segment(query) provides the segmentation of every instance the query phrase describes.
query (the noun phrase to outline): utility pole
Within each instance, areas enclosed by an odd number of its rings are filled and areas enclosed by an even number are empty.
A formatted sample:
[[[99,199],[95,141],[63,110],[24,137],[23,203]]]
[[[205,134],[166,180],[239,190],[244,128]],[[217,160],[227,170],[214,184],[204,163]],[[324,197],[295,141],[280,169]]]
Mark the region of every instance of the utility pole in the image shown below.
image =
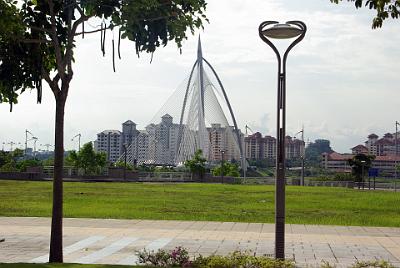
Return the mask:
[[[126,176],[127,160],[127,144],[125,143],[123,144],[124,152],[124,181],[126,181]]]
[[[34,142],[34,146],[33,151],[34,159],[36,159],[36,145],[38,138],[36,137],[32,137],[32,139]]]
[[[76,135],[70,140],[73,141],[74,141],[75,138],[78,137],[78,153],[80,150],[81,144],[80,146],[81,142],[81,134],[80,133]]]
[[[10,145],[10,152],[14,151],[13,150],[13,145],[18,144],[12,141],[8,143],[6,143]]]
[[[300,185],[303,186],[304,186],[305,182],[304,181],[304,176],[305,172],[304,170],[305,154],[305,150],[304,133],[304,124],[302,127],[302,130],[296,133],[295,136],[301,133],[302,146],[300,150],[301,166],[301,178]]]
[[[28,138],[28,134],[31,134],[29,135],[34,136],[31,132],[26,129],[25,132],[25,149],[24,156],[26,160],[27,156],[27,148]]]
[[[224,150],[220,150],[221,152],[221,183],[223,183],[224,179],[224,156],[225,152]]]
[[[397,164],[398,150],[398,126],[400,126],[400,124],[397,120],[395,123],[395,131],[396,129],[395,136],[395,167],[394,165],[395,173],[395,179],[399,178],[398,177],[397,170],[397,166],[398,162]]]

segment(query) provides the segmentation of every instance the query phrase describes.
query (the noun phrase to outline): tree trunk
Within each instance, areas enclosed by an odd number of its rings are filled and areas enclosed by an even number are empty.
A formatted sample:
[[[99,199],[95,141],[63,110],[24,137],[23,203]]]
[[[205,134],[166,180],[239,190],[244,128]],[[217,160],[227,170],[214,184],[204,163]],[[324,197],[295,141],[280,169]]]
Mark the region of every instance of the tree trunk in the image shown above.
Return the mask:
[[[53,199],[52,218],[51,231],[50,246],[49,263],[63,263],[63,257],[62,227],[63,207],[63,171],[64,149],[64,111],[66,99],[62,97],[58,98],[56,96],[56,108],[55,131],[55,144],[54,167],[53,190]]]

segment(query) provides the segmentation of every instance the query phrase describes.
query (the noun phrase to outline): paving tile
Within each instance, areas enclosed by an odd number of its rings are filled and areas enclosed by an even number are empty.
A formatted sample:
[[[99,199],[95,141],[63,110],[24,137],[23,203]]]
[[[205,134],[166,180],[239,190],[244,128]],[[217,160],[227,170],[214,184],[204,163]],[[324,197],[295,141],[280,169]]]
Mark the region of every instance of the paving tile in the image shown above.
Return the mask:
[[[134,252],[141,250],[158,239],[169,239],[170,242],[162,247],[166,250],[172,250],[178,246],[186,247],[191,256],[200,254],[204,255],[219,254],[225,255],[236,250],[252,252],[259,256],[266,254],[273,256],[274,250],[274,224],[251,223],[168,221],[80,219],[64,219],[64,243],[66,247],[92,236],[105,236],[103,240],[65,255],[66,262],[74,262],[85,257],[100,251],[105,251],[108,255],[95,259],[96,263],[118,263],[124,259],[130,258]],[[300,267],[311,267],[319,265],[322,259],[333,263],[338,267],[345,267],[357,260],[385,259],[400,267],[400,228],[329,226],[288,224],[286,228],[286,256],[295,259]],[[28,261],[48,253],[50,219],[37,217],[27,218],[10,217],[6,218],[0,217],[0,235],[7,240],[0,244],[0,262],[15,262]],[[123,243],[113,247],[109,250],[103,250],[116,242],[129,237],[135,237],[139,238],[132,244]]]

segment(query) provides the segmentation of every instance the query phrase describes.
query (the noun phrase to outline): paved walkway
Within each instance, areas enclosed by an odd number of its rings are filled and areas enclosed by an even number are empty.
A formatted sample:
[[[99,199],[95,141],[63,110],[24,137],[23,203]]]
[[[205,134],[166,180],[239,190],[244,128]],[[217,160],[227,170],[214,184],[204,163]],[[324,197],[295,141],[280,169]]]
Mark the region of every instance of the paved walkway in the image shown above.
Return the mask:
[[[64,219],[64,261],[76,263],[133,264],[137,262],[135,251],[145,248],[150,250],[165,249],[172,249],[177,246],[182,246],[188,249],[191,255],[227,254],[236,250],[249,250],[258,255],[273,254],[274,242],[274,224],[251,223],[170,221],[136,220],[71,219],[70,219]],[[346,267],[358,260],[368,260],[381,259],[390,261],[396,267],[400,267],[400,228],[327,226],[319,225],[305,225],[287,224],[286,229],[286,257],[295,259],[300,267],[316,267],[324,260],[339,267]],[[0,239],[5,238],[5,242],[0,242],[0,262],[46,262],[48,258],[50,223],[50,218],[26,218],[0,217]]]

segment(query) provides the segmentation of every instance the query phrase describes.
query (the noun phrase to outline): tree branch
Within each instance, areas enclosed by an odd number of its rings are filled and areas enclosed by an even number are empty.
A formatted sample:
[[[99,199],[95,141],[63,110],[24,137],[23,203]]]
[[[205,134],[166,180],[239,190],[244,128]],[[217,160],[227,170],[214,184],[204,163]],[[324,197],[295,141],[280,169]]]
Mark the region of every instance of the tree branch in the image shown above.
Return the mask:
[[[52,30],[48,29],[35,26],[28,26],[32,29],[38,31],[44,32],[50,34],[52,34]]]
[[[64,74],[65,70],[63,62],[62,53],[59,41],[57,35],[56,21],[54,11],[54,5],[53,0],[47,0],[47,1],[49,5],[50,16],[51,26],[51,33],[50,35],[53,41],[54,47],[55,48],[56,62],[58,73],[59,73],[62,80],[66,79]]]
[[[75,37],[76,36],[83,34],[81,33],[88,34],[99,32],[103,30],[106,30],[110,29],[110,27],[106,27],[108,28],[103,29],[105,28],[101,29],[97,29],[92,31],[87,31],[83,32],[75,33]]]
[[[28,44],[35,44],[50,43],[54,43],[50,40],[42,39],[23,39],[25,40],[20,40],[20,42]]]

